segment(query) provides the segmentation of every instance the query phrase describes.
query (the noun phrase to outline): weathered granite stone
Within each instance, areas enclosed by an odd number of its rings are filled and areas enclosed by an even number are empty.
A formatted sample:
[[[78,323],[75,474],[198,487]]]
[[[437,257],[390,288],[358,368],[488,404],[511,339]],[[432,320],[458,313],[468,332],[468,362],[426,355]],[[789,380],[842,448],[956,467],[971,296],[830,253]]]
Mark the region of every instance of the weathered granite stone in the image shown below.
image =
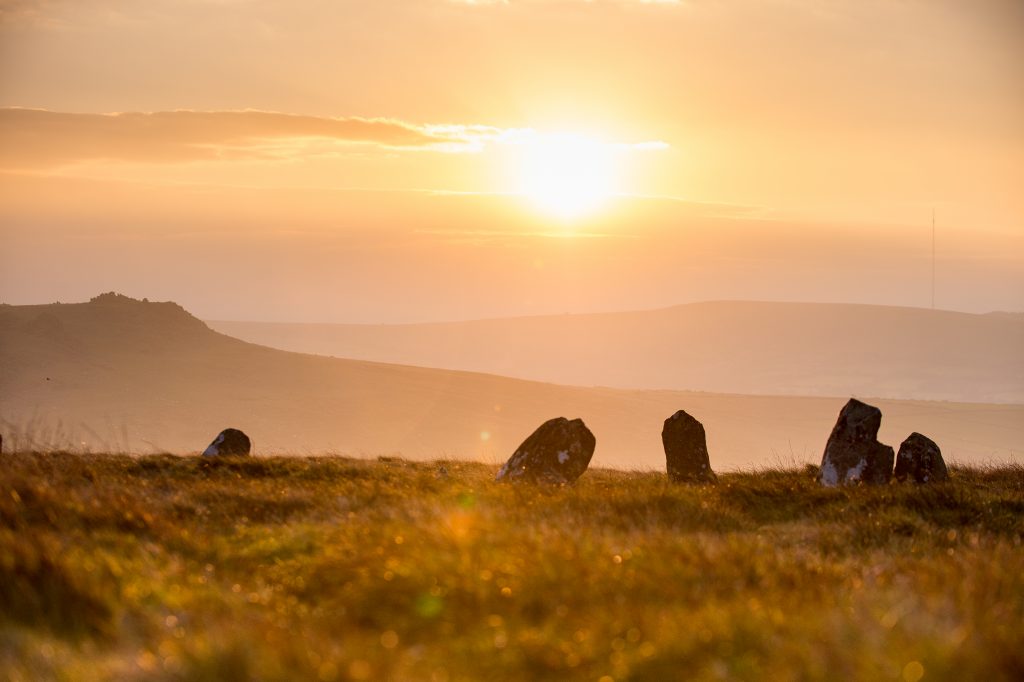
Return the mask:
[[[826,445],[819,473],[819,481],[822,485],[831,486],[859,483],[870,484],[888,484],[893,470],[894,453],[892,447],[877,442],[877,434],[881,421],[880,409],[851,398],[841,411]]]
[[[247,435],[238,429],[229,428],[222,431],[206,449],[202,454],[204,457],[217,456],[246,456],[250,454],[251,448],[251,442]]]
[[[711,469],[704,428],[700,422],[683,410],[680,410],[665,420],[662,432],[662,440],[665,452],[668,477],[674,482],[703,483],[717,483],[717,477]]]
[[[938,445],[933,441],[920,433],[914,432],[902,443],[897,454],[894,476],[897,481],[904,481],[910,479],[919,484],[949,480],[949,475]]]
[[[558,484],[571,484],[587,469],[596,445],[595,437],[580,419],[568,420],[562,416],[545,422],[522,443],[497,474],[496,480],[540,482]]]

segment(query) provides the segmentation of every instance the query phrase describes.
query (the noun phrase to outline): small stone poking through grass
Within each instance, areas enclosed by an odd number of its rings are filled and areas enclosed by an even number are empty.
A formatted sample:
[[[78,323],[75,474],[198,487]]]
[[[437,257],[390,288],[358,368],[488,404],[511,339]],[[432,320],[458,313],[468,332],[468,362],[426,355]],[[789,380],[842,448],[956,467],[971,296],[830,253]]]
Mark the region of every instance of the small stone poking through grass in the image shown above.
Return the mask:
[[[569,484],[574,482],[586,471],[595,449],[596,439],[581,419],[568,420],[562,416],[545,422],[521,444],[497,474],[496,480],[525,481],[558,484]]]
[[[904,481],[910,479],[919,484],[945,481],[949,478],[947,469],[938,446],[935,442],[920,433],[914,432],[901,445],[897,455],[894,476],[897,481]]]
[[[206,449],[202,454],[204,457],[217,456],[246,456],[250,454],[251,448],[251,442],[248,436],[243,432],[237,429],[229,428],[222,431]]]
[[[711,469],[704,427],[699,421],[683,410],[679,410],[664,422],[662,437],[666,458],[667,472],[670,479],[674,482],[697,483],[717,483],[717,477]]]
[[[892,448],[877,441],[877,435],[881,421],[881,412],[878,408],[851,398],[841,411],[826,445],[819,473],[819,481],[822,485],[831,486],[861,483],[883,485],[889,483],[893,473],[894,452]]]

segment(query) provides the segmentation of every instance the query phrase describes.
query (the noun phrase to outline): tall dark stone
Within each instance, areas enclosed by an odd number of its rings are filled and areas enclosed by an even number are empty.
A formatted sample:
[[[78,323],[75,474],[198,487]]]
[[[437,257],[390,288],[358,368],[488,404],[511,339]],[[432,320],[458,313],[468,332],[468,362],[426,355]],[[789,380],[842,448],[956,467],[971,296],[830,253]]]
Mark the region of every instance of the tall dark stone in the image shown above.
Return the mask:
[[[897,455],[894,476],[897,481],[904,481],[910,479],[919,484],[949,480],[949,475],[938,445],[933,441],[920,433],[914,432],[901,444]]]
[[[217,456],[246,456],[250,454],[251,448],[251,442],[247,435],[238,429],[229,428],[222,431],[207,448],[202,454],[204,457]]]
[[[717,483],[717,477],[711,469],[704,427],[700,422],[683,410],[680,410],[665,420],[662,432],[662,440],[666,458],[667,473],[671,481],[693,483]]]
[[[522,443],[497,474],[496,480],[538,482],[558,484],[574,483],[587,468],[594,452],[596,439],[581,419],[568,420],[562,416],[545,422]]]
[[[894,453],[892,447],[877,442],[877,434],[881,421],[880,409],[851,398],[841,411],[826,445],[819,473],[819,481],[822,485],[831,486],[859,483],[872,484],[888,484],[893,471]]]

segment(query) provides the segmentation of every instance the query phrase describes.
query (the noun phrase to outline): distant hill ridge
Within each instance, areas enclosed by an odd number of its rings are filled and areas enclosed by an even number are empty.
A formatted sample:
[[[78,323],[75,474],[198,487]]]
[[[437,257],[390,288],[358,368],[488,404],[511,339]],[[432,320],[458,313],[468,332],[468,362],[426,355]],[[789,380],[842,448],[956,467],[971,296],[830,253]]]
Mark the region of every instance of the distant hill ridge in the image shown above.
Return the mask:
[[[201,343],[219,335],[176,303],[141,301],[111,292],[94,297],[87,303],[62,303],[22,306],[0,306],[0,323],[7,332],[20,332],[41,342],[48,341],[79,353],[94,352],[108,354],[120,351],[132,352],[159,353],[179,349],[183,343]],[[46,352],[45,344],[36,349],[40,352]],[[0,345],[0,353],[6,350]]]
[[[689,304],[648,311],[523,317],[474,321],[395,325],[301,324],[210,321],[210,327],[235,337],[286,350],[376,361],[484,372],[571,385],[645,389],[696,390],[767,395],[867,395],[897,398],[1013,403],[1024,401],[1024,313],[973,314],[929,309],[852,304],[794,303],[721,301]]]
[[[780,463],[818,462],[837,413],[848,397],[774,397],[659,390],[651,391],[573,387],[475,373],[303,355],[255,345],[215,332],[176,304],[144,302],[106,294],[88,303],[0,307],[0,426],[7,449],[27,446],[139,452],[200,452],[223,427],[241,427],[252,437],[257,454],[398,454],[415,459],[447,457],[502,462],[542,422],[554,416],[581,417],[598,439],[593,466],[664,469],[660,432],[664,418],[683,408],[705,424],[712,467],[721,471]],[[1024,406],[872,400],[884,413],[880,440],[896,445],[912,431],[923,432],[938,442],[948,460],[966,462],[1014,460],[1024,439]]]

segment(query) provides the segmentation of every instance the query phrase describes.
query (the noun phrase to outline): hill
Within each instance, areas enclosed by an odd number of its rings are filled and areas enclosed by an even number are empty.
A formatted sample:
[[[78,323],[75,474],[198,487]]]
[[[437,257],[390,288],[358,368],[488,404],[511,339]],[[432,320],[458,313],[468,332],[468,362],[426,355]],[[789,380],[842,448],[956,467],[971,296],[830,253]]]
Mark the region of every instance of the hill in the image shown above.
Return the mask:
[[[140,452],[195,452],[203,449],[220,429],[233,425],[250,433],[258,453],[297,453],[398,454],[414,459],[454,457],[501,463],[540,422],[558,415],[583,418],[598,439],[593,465],[626,468],[664,468],[660,431],[665,417],[684,408],[705,424],[713,467],[719,470],[784,462],[817,462],[844,398],[744,396],[691,392],[569,387],[481,374],[303,355],[257,346],[215,332],[174,303],[150,303],[105,294],[88,303],[0,307],[0,419],[8,449],[16,444]],[[948,459],[964,462],[1015,459],[1024,440],[1024,406],[877,400],[884,414],[881,439],[895,446],[915,429],[937,440]]]
[[[436,324],[363,325],[209,322],[213,328],[232,336],[280,349],[358,359],[473,371],[572,385],[644,389],[694,390],[748,394],[841,396],[852,394],[911,399],[1024,403],[1024,314],[978,314],[867,305],[745,302],[708,302],[648,311],[503,319]]]
[[[9,458],[0,470],[0,668],[13,680],[580,680],[613,682],[664,680],[1020,680],[1024,669],[1019,625],[1024,617],[1023,478],[1020,467],[997,470],[954,469],[949,484],[822,489],[806,470],[724,474],[712,488],[669,484],[663,474],[590,470],[571,488],[496,485],[494,465],[288,457],[208,460],[168,456],[124,457],[41,454]]]

